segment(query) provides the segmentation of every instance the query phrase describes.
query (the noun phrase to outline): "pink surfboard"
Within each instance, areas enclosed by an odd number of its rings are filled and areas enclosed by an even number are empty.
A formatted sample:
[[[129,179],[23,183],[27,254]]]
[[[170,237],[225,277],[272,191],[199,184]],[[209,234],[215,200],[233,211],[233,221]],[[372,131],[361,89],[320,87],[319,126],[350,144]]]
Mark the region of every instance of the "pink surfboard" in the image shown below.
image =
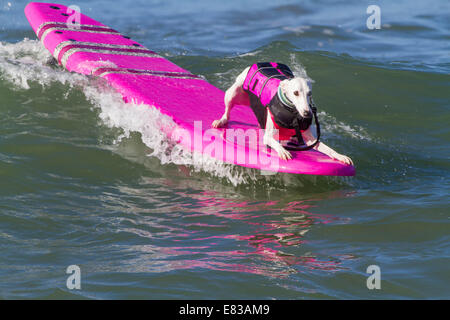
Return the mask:
[[[224,109],[224,92],[209,83],[201,77],[193,74],[171,62],[119,32],[65,6],[58,4],[30,2],[25,9],[25,14],[37,36],[59,63],[69,71],[102,77],[123,96],[124,101],[156,108],[163,114],[172,118],[175,125],[160,128],[165,134],[191,152],[236,165],[270,171],[303,174],[343,176],[354,176],[355,169],[314,150],[302,151],[291,151],[293,159],[286,161],[279,158],[276,153],[262,143],[263,132],[259,129],[257,121],[250,108],[246,106],[237,106],[232,110],[231,121],[225,129],[211,129],[212,120],[220,118]],[[134,105],[129,107],[142,107]]]

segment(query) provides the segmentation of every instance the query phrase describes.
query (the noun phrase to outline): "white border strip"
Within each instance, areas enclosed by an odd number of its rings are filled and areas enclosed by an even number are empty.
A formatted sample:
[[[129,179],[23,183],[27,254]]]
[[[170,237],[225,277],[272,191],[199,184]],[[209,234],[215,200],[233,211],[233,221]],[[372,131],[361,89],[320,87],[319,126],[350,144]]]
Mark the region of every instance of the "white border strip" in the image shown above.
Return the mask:
[[[156,58],[161,58],[161,56],[157,54],[146,53],[126,52],[120,51],[116,51],[105,49],[98,49],[78,48],[72,48],[65,52],[61,59],[61,65],[66,68],[66,65],[68,60],[72,54],[79,52],[97,53],[104,54],[126,55],[129,56],[149,57]]]
[[[45,22],[41,24],[36,31],[36,35],[40,35],[39,34],[42,28],[50,24],[56,24],[62,26],[60,27],[65,27],[70,29],[74,29],[84,27],[92,27],[104,29],[111,29],[110,27],[104,26],[91,25],[83,24],[70,24],[62,22]],[[74,27],[69,27],[69,26],[73,26]]]
[[[69,41],[64,41],[58,44],[55,49],[53,53],[53,56],[58,60],[59,55],[61,50],[63,50],[66,46],[73,45],[82,45],[96,47],[103,47],[107,50],[108,48],[129,49],[145,51],[152,51],[142,46],[126,45],[118,45],[101,43],[89,42],[72,41],[68,40]]]
[[[103,77],[110,74],[129,74],[139,76],[139,75],[150,76],[159,77],[170,78],[181,79],[200,80],[204,80],[199,76],[189,74],[183,75],[182,74],[176,75],[170,75],[170,72],[157,72],[151,71],[136,73],[125,70],[123,71],[115,70],[113,71],[106,71],[97,76],[102,77]]]
[[[72,28],[64,27],[53,27],[46,30],[45,30],[41,37],[40,41],[41,41],[43,44],[46,37],[50,32],[55,31],[65,30],[77,32],[84,32],[100,34],[105,34],[122,35],[118,32],[107,31],[89,30],[85,30]],[[113,29],[108,29],[111,30]]]

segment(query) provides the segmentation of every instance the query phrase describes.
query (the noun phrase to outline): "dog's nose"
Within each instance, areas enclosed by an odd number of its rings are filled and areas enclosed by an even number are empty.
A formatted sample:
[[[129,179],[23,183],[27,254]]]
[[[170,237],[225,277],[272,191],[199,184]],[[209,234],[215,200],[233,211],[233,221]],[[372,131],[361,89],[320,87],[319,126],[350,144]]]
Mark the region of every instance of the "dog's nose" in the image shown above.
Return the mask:
[[[303,111],[302,114],[303,117],[308,118],[312,117],[312,112],[310,111]]]

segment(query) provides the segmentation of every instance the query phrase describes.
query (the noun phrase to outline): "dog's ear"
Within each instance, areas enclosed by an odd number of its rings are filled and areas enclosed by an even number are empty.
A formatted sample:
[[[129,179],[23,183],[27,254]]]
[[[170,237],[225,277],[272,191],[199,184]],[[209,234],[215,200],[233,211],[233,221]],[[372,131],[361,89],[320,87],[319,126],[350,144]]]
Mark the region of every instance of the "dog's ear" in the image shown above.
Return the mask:
[[[281,89],[284,94],[288,93],[289,79],[284,79],[286,80],[282,80],[279,85]]]

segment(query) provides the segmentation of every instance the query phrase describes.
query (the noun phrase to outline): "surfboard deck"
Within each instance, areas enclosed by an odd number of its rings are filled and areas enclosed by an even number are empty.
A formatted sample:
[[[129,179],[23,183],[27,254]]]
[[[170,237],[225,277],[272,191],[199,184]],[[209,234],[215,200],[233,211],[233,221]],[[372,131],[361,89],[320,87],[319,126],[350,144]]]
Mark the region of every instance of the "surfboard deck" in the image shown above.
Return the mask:
[[[31,26],[39,39],[61,65],[69,71],[103,78],[123,96],[124,101],[155,107],[163,114],[173,119],[175,127],[160,128],[171,138],[175,140],[191,152],[203,154],[224,162],[262,170],[300,174],[351,176],[355,175],[355,168],[333,159],[315,150],[301,151],[291,151],[293,159],[286,161],[279,158],[276,153],[262,144],[262,133],[250,108],[246,106],[236,106],[232,111],[231,120],[226,128],[212,129],[211,124],[214,120],[220,118],[224,109],[224,92],[202,78],[180,67],[115,30],[81,13],[75,13],[67,7],[61,4],[30,2],[25,9],[25,14]],[[77,14],[77,20],[72,16]]]

